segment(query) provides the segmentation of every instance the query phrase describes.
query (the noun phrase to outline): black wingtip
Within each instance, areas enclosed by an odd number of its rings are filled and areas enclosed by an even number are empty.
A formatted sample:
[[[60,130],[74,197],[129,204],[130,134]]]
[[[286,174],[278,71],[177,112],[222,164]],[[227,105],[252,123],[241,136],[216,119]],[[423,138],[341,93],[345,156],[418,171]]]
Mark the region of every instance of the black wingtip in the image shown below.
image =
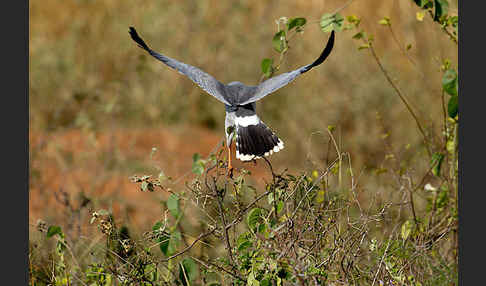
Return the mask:
[[[311,68],[320,64],[326,59],[332,50],[333,48],[335,36],[335,32],[336,31],[332,30],[331,34],[328,40],[327,44],[325,48],[317,60],[316,60],[311,64],[309,68]]]
[[[134,27],[130,26],[129,29],[129,33],[132,39],[142,48],[148,51],[150,51],[149,47],[146,44],[139,36]]]

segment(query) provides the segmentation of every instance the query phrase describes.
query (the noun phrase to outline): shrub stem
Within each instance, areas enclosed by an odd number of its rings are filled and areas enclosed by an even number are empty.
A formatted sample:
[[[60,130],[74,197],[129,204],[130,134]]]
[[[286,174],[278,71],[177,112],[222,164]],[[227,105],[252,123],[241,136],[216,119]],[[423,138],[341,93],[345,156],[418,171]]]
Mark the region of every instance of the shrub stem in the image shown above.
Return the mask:
[[[429,157],[431,156],[431,152],[430,152],[426,135],[422,127],[418,118],[412,109],[410,105],[399,89],[394,83],[390,77],[388,73],[383,66],[376,53],[373,47],[372,43],[369,43],[369,48],[374,58],[387,80],[396,92],[399,97],[406,107],[414,119],[421,134],[422,134],[425,146]]]

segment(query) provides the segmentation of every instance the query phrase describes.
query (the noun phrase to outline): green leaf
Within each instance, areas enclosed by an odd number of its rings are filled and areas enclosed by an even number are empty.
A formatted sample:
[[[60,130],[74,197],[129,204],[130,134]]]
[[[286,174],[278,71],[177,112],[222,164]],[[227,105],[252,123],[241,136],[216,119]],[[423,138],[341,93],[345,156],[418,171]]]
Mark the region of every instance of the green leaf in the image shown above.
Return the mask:
[[[267,233],[267,225],[263,223],[260,224],[259,222],[257,225],[258,226],[257,231],[259,233],[266,235]]]
[[[247,217],[247,223],[250,228],[250,229],[254,230],[259,222],[260,221],[260,217],[262,214],[262,210],[259,208],[253,208],[249,213]]]
[[[161,221],[157,221],[159,222],[156,222],[152,228],[153,231],[159,230],[163,225]]]
[[[60,234],[58,235],[62,236],[62,230],[60,226],[49,226],[47,233],[47,238],[49,238],[57,234]]]
[[[358,49],[359,50],[367,49],[371,47],[370,46],[369,44],[363,44],[359,46]]]
[[[297,27],[297,31],[306,24],[306,19],[304,18],[291,18],[287,24],[287,28],[289,32],[295,27]]]
[[[417,4],[416,5],[422,8],[428,3],[431,1],[429,0],[415,0],[413,1]]]
[[[322,31],[325,32],[337,31],[341,31],[342,29],[344,19],[340,14],[336,13],[337,14],[331,14],[327,13],[322,15],[320,22],[320,26]]]
[[[204,163],[200,161],[197,161],[199,162],[194,163],[192,167],[192,172],[197,175],[202,175],[204,172]]]
[[[316,203],[318,203],[319,204],[324,202],[325,198],[325,191],[321,189],[319,190],[318,190],[317,194],[315,200],[316,198]]]
[[[439,176],[440,174],[441,165],[444,157],[444,155],[440,153],[435,153],[432,155],[431,162],[432,172],[435,176]]]
[[[160,274],[158,270],[157,272],[157,267],[155,263],[148,263],[150,264],[146,264],[143,271],[145,274],[146,279],[148,279],[148,281],[153,282],[158,281],[160,277]],[[107,285],[111,285],[109,284],[104,284]],[[91,285],[93,285],[92,283]],[[95,283],[94,285],[96,285]]]
[[[180,214],[179,201],[179,197],[176,195],[175,194],[171,194],[168,199],[166,205],[167,203],[167,207],[172,215],[176,218],[178,218]]]
[[[425,2],[422,8],[425,9],[433,8],[434,6],[434,0],[422,0]]]
[[[448,22],[454,29],[455,34],[457,34],[458,24],[458,16],[452,16],[448,18]]]
[[[452,154],[454,153],[456,148],[456,144],[455,144],[454,140],[448,140],[446,144],[446,148],[448,152]]]
[[[347,16],[347,21],[350,23],[355,25],[355,27],[358,27],[360,23],[361,20],[355,15],[349,15],[351,16]]]
[[[333,29],[333,25],[332,25],[335,19],[334,20],[334,15],[327,13],[326,13],[321,16],[320,25],[322,31],[325,32],[331,32]]]
[[[454,118],[455,118],[458,112],[458,96],[451,96],[448,103],[448,113],[449,117]]]
[[[281,212],[283,208],[284,204],[284,202],[282,201],[278,201],[277,206],[277,214]]]
[[[443,88],[448,94],[456,96],[458,95],[458,77],[457,72],[453,69],[448,69],[444,74],[442,80],[442,86]]]
[[[272,279],[269,277],[268,277],[264,278],[264,279],[260,281],[260,286],[269,286],[273,285],[271,283]]]
[[[272,40],[272,44],[274,49],[278,52],[280,53],[285,49],[286,45],[285,31],[281,30],[275,34]]]
[[[434,21],[439,21],[440,19],[443,15],[447,15],[448,11],[449,5],[447,0],[434,0],[435,12],[434,17]]]
[[[159,247],[162,253],[166,256],[170,256],[169,251],[169,247],[170,237],[168,234],[164,233],[163,233],[161,237],[158,239],[159,245]]]
[[[443,190],[438,194],[436,204],[436,208],[439,210],[447,206],[448,202],[449,202],[448,197],[448,192],[447,190]]]
[[[197,277],[199,273],[198,267],[197,265],[191,258],[187,257],[188,258],[184,258],[182,262],[180,262],[179,267],[179,277],[183,284],[184,285],[190,285],[192,281],[194,281]]]
[[[163,223],[161,221],[157,221],[159,222],[156,222],[152,228],[152,229],[154,232],[159,231],[162,229],[163,229]]]
[[[269,193],[267,197],[268,204],[270,205],[272,204],[274,200],[274,196],[273,193]]]
[[[163,234],[161,238],[159,239],[160,245],[161,252],[165,254],[163,255],[169,256],[173,255],[176,252],[181,240],[181,236],[180,232],[176,231],[172,233],[171,232],[170,236],[166,234]]]
[[[366,35],[366,33],[362,31],[359,32],[352,36],[354,37],[351,38],[359,40],[360,39],[364,38]]]
[[[247,280],[247,284],[245,285],[250,286],[260,286],[260,285],[259,281],[255,278],[255,273],[254,275],[253,269],[248,276]]]
[[[250,234],[251,233],[247,231],[239,235],[238,239],[237,239],[236,243],[238,246],[239,249],[240,245],[242,245],[246,243],[247,241],[250,242],[248,238],[249,238]]]
[[[413,222],[409,220],[408,220],[404,222],[401,229],[401,233],[402,239],[406,240],[408,238],[412,231],[414,226]]]
[[[196,152],[193,156],[192,172],[197,175],[202,175],[204,172],[205,161],[201,159],[199,154],[197,153]]]
[[[252,242],[248,240],[245,240],[243,241],[239,243],[238,243],[237,247],[238,251],[243,251],[251,247],[252,246]]]
[[[385,16],[385,17],[378,22],[381,25],[390,26],[391,24],[390,18]]]
[[[261,65],[262,72],[266,77],[270,77],[273,71],[273,59],[266,58],[262,60]]]

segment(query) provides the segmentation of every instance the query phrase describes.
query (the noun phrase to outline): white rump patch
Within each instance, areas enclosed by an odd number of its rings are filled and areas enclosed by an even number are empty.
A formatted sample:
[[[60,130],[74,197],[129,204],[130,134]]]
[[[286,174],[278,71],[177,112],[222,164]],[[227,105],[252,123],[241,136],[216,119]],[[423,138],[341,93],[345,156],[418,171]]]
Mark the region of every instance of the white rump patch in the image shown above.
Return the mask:
[[[251,116],[240,117],[236,116],[235,119],[235,123],[240,126],[245,127],[249,126],[250,125],[256,125],[261,122],[260,121],[260,120],[256,114]]]
[[[258,156],[252,155],[248,155],[240,154],[238,150],[236,152],[236,158],[242,161],[250,161],[254,159],[259,158]]]

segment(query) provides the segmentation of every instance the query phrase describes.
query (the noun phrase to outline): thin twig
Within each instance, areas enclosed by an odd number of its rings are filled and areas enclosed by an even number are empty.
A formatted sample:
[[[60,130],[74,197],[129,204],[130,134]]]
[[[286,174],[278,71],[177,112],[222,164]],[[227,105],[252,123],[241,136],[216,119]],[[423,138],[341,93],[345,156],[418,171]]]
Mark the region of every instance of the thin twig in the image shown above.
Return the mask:
[[[192,243],[181,251],[165,259],[160,260],[163,262],[166,262],[179,256],[185,253],[191,249],[197,242],[213,234],[217,229],[218,228],[213,228],[213,229],[207,232],[203,233],[200,234]],[[229,229],[240,221],[245,213],[249,209],[261,199],[270,193],[270,191],[266,191],[257,197],[253,202],[248,205],[238,213],[236,217],[230,224],[226,225],[225,230]]]
[[[228,229],[235,225],[241,220],[243,216],[246,212],[248,210],[254,205],[261,199],[266,196],[272,191],[270,190],[268,190],[257,197],[254,201],[247,205],[244,209],[240,210],[235,219],[229,224],[224,228]]]
[[[374,58],[387,80],[396,92],[414,119],[418,127],[421,134],[422,134],[426,149],[430,157],[431,153],[429,149],[427,137],[422,127],[418,118],[412,109],[410,105],[399,89],[394,83],[390,77],[388,73],[383,66],[376,53],[373,47],[372,43],[369,43],[369,48]]]
[[[219,194],[218,199],[218,205],[224,232],[226,245],[230,262],[231,265],[234,270],[235,266],[235,262],[233,258],[231,245],[229,239],[228,229],[226,227],[226,220],[224,212],[223,203],[224,196],[223,194]]]
[[[390,234],[390,236],[388,240],[387,246],[382,257],[381,258],[377,272],[375,274],[373,281],[372,286],[374,285],[377,277],[380,271],[381,267],[382,264],[385,257],[391,241],[391,235],[393,234]]]
[[[212,230],[205,233],[201,233],[192,243],[181,251],[165,259],[160,260],[163,262],[168,262],[168,261],[177,257],[187,252],[188,251],[199,241],[214,233],[215,232],[217,228],[213,228]]]
[[[410,56],[409,53],[406,52],[402,44],[396,36],[392,28],[391,23],[388,27],[392,36],[393,39],[399,48],[402,53],[403,53],[410,63],[414,66],[415,70],[419,72],[423,80],[424,78],[425,80],[425,76],[423,72],[419,69],[414,61]]]
[[[332,14],[334,15],[338,13],[344,9],[354,1],[355,0],[350,0],[347,2],[341,7],[335,10]]]
[[[211,266],[216,268],[228,274],[245,282],[246,284],[247,280],[246,279],[236,273],[231,272],[224,268],[220,266],[209,261],[207,261],[205,262],[193,256],[190,257],[192,258],[208,269],[212,268],[211,267]],[[207,265],[208,264],[210,265]]]
[[[266,157],[263,157],[263,158],[267,163],[269,167],[272,174],[273,182],[272,186],[271,184],[271,189],[273,192],[273,203],[274,213],[274,217],[278,222],[277,206],[277,200],[275,184],[276,184],[276,176],[274,172],[271,164],[269,161]]]

